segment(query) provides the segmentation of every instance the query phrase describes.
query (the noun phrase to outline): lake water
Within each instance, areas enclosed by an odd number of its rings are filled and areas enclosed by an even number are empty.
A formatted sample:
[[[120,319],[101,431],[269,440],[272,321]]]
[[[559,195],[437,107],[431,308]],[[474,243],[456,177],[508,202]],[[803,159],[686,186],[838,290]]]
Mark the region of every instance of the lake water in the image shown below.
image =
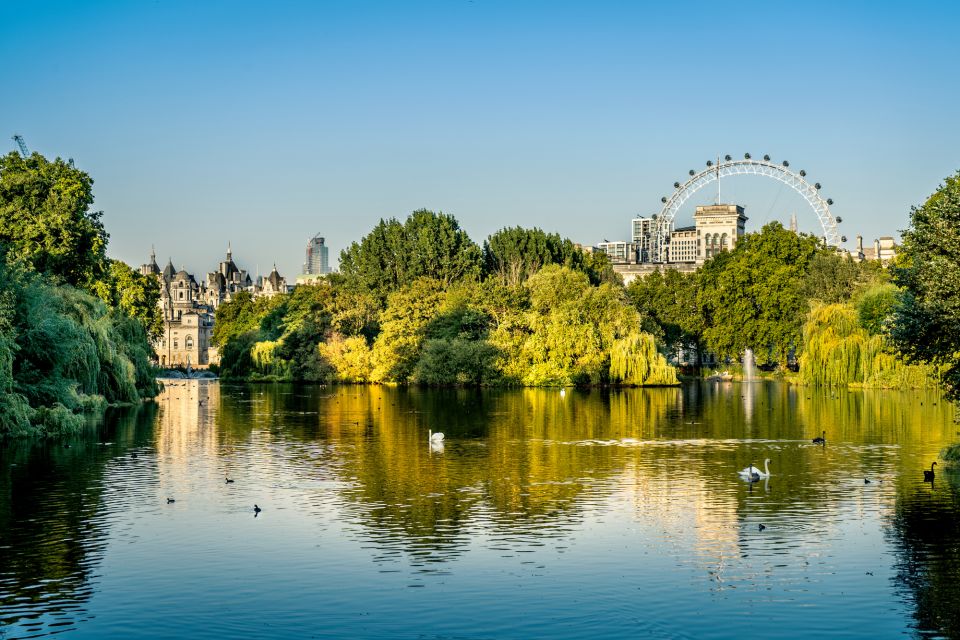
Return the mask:
[[[0,449],[0,639],[63,635],[73,638],[553,638],[910,637],[960,637],[960,478],[939,466],[934,483],[924,482],[922,473],[944,445],[960,440],[952,407],[935,394],[816,390],[776,384],[703,383],[668,389],[604,390],[446,390],[268,385],[230,386],[216,382],[172,381],[156,404],[112,414],[88,434],[65,443],[8,443]],[[738,480],[737,470],[770,457],[771,478],[754,484]],[[428,444],[428,429],[446,433],[443,447]],[[810,443],[826,429],[826,447]]]

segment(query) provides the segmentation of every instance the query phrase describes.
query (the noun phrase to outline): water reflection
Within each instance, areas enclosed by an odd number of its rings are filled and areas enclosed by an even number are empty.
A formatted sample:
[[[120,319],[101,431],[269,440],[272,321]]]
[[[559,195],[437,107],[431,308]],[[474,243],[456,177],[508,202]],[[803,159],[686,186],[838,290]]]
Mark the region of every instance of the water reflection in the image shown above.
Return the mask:
[[[154,405],[146,405],[133,410],[110,411],[102,424],[91,425],[91,437],[74,439],[64,442],[7,442],[0,451],[0,552],[0,625],[15,625],[27,631],[39,632],[69,629],[88,618],[86,604],[95,590],[93,575],[102,557],[112,518],[107,495],[113,490],[104,480],[113,471],[130,463],[124,452],[150,440],[156,417]]]
[[[539,620],[538,633],[556,636],[601,635],[722,636],[721,629],[749,631],[749,616],[760,612],[775,625],[769,636],[788,636],[787,630],[835,635],[838,619],[860,632],[956,633],[957,573],[957,484],[944,473],[933,486],[922,484],[922,469],[954,435],[951,408],[933,394],[819,391],[776,384],[697,384],[676,388],[608,391],[456,390],[225,384],[175,380],[153,406],[114,417],[92,437],[64,447],[20,444],[0,450],[0,489],[8,498],[0,509],[0,620],[15,636],[54,631],[62,621],[91,637],[129,633],[122,620],[137,619],[161,635],[167,623],[156,610],[172,605],[206,637],[230,631],[216,611],[194,603],[241,573],[252,583],[230,594],[237,607],[263,606],[266,592],[294,590],[326,612],[325,633],[363,635],[348,614],[362,605],[373,609],[381,636],[441,625],[450,636],[477,630],[455,613],[423,609],[407,587],[440,589],[447,599],[514,626],[498,630],[480,624],[487,634],[523,637],[521,620]],[[291,627],[275,635],[297,637],[308,609],[285,599],[272,605]],[[736,470],[770,457],[772,477],[756,483],[740,482]],[[119,603],[105,596],[93,611],[90,596],[114,592],[150,594]],[[657,622],[638,622],[633,612],[639,601]],[[584,617],[569,621],[575,593]],[[429,429],[447,434],[442,444],[428,441]],[[314,577],[336,574],[336,590]],[[826,429],[827,447],[810,443]]]

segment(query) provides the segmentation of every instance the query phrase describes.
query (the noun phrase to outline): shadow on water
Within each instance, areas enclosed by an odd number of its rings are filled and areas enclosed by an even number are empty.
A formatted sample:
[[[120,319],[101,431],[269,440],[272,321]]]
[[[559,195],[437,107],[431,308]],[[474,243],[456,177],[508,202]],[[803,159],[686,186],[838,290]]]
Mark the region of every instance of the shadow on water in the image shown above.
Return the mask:
[[[95,590],[92,577],[102,558],[111,515],[104,510],[106,487],[103,481],[105,470],[134,447],[149,445],[155,423],[156,406],[151,403],[134,408],[108,410],[103,419],[92,422],[86,434],[63,441],[11,441],[0,444],[0,604],[0,625],[17,624],[24,629],[38,632],[70,629],[87,617],[85,605]]]

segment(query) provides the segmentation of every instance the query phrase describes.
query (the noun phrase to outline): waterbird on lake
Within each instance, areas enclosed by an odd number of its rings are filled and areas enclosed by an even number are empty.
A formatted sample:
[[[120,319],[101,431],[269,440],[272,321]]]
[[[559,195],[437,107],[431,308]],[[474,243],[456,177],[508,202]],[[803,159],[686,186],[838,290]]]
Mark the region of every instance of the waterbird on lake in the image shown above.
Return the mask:
[[[167,504],[175,503],[175,499],[167,497]]]
[[[563,397],[565,396],[565,389],[563,388],[561,388],[560,392],[560,396]]]
[[[254,506],[254,511],[255,515],[259,514],[262,510],[256,503]]]
[[[229,478],[230,477],[226,477],[225,480],[225,484],[234,483],[234,480]]]
[[[766,528],[764,524],[763,525],[762,523],[758,525],[758,530],[762,532],[765,528]]]
[[[751,465],[739,471],[739,475],[747,479],[751,479],[755,475],[757,479],[770,477],[769,466],[770,459],[766,458],[764,462],[764,470],[762,471],[751,464]]]
[[[812,441],[814,445],[815,444],[825,445],[826,442],[825,437],[825,431],[823,431],[821,437],[814,438]]]
[[[924,481],[933,481],[935,476],[934,470],[934,466],[936,466],[938,462],[932,462],[930,470],[924,470]]]
[[[872,482],[868,479],[864,478],[864,484],[869,484]]]
[[[432,430],[428,430],[428,440],[432,442],[436,442],[443,441],[445,437],[442,432],[438,432],[434,433]]]

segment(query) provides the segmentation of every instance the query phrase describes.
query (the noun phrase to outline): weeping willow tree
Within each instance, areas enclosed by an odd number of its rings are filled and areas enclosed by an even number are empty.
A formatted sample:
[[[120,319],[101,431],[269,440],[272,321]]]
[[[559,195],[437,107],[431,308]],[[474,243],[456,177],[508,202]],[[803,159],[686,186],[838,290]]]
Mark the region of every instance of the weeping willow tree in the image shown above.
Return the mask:
[[[803,354],[800,359],[800,370],[802,382],[815,385],[846,386],[851,385],[865,387],[907,389],[937,387],[934,368],[924,365],[908,365],[898,358],[889,348],[883,335],[873,335],[860,325],[857,312],[852,306],[843,304],[815,305],[809,313],[803,328]]]
[[[663,355],[658,352],[655,340],[651,334],[635,332],[614,342],[610,352],[610,382],[632,385],[678,385],[675,368],[669,365]]]
[[[156,394],[157,387],[149,361],[150,349],[143,325],[119,310],[111,309],[98,299],[69,285],[54,285],[47,278],[17,264],[0,260],[0,435],[51,435],[75,431],[85,424],[84,411],[103,408],[107,404],[128,404]]]

